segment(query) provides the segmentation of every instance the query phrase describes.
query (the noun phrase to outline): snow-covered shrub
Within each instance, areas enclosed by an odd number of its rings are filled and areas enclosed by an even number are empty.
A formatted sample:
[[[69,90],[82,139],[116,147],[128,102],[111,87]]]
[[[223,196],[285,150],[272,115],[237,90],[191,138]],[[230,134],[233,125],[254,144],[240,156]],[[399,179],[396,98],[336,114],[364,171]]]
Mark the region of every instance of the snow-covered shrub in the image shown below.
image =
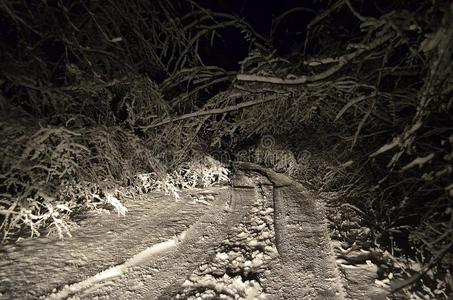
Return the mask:
[[[45,232],[56,232],[59,236],[70,235],[71,215],[82,209],[94,209],[99,203],[116,209],[119,214],[124,214],[127,210],[118,197],[119,193],[111,192],[121,179],[127,174],[139,168],[150,168],[145,147],[131,135],[119,129],[96,128],[71,130],[64,127],[34,127],[9,120],[0,123],[0,224],[1,238],[5,240],[12,236],[24,235],[26,231],[32,236],[38,236]]]
[[[229,175],[230,171],[220,162],[207,155],[203,155],[199,154],[191,159],[178,165],[174,170],[160,176],[155,172],[138,174],[133,177],[131,184],[137,192],[144,193],[152,191],[162,191],[175,197],[175,199],[179,199],[178,191],[197,187],[207,187],[219,184],[224,184],[229,182]]]
[[[68,228],[67,217],[72,211],[73,203],[60,201],[57,196],[61,181],[76,176],[79,166],[78,161],[86,158],[90,151],[78,141],[79,134],[61,127],[55,128],[30,128],[16,124],[1,122],[0,129],[1,143],[0,147],[1,167],[0,188],[2,192],[0,197],[0,212],[2,216],[1,233],[4,240],[10,234],[26,227],[31,232],[31,236],[39,235],[43,228],[54,226],[60,235],[69,232]]]

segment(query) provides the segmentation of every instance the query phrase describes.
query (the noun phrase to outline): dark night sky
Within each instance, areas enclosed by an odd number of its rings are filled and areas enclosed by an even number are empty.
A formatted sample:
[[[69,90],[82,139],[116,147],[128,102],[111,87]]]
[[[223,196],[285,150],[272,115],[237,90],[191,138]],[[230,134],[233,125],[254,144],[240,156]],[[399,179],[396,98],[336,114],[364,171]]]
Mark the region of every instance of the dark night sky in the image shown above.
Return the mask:
[[[256,32],[268,38],[271,28],[273,19],[289,9],[295,7],[305,7],[314,11],[300,11],[292,14],[286,18],[277,29],[276,34],[277,38],[272,46],[278,51],[284,53],[289,51],[290,44],[304,41],[305,35],[305,29],[307,25],[315,16],[315,12],[322,11],[325,7],[326,3],[320,4],[315,1],[306,1],[284,0],[277,1],[269,0],[261,1],[257,0],[208,1],[198,1],[201,5],[214,11],[233,14],[243,19],[251,25]],[[248,46],[239,30],[232,28],[228,28],[221,32],[224,38],[223,40],[216,40],[214,46],[214,52],[210,49],[202,49],[201,55],[205,64],[210,65],[217,65],[229,69],[238,69],[237,62],[243,59],[248,53]]]

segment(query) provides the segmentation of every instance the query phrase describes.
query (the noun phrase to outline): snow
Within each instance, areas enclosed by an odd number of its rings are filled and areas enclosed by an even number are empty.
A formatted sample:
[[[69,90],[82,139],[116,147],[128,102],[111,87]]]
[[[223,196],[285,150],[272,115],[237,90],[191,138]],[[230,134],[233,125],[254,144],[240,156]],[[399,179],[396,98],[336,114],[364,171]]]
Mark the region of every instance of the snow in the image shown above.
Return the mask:
[[[273,209],[269,206],[273,203],[261,195],[253,205],[247,218],[232,228],[230,235],[224,239],[216,250],[211,262],[202,264],[189,275],[181,287],[175,299],[188,299],[192,300],[201,299],[265,299],[266,294],[262,285],[264,277],[269,275],[268,265],[278,256],[275,245],[273,223]],[[248,280],[250,274],[257,279]]]
[[[45,299],[53,300],[58,299],[64,299],[75,293],[82,291],[102,282],[125,274],[129,268],[145,264],[155,257],[175,247],[185,238],[186,233],[185,231],[172,239],[156,244],[148,248],[132,257],[123,264],[105,270],[83,281],[70,285],[65,285],[61,291],[50,294]]]

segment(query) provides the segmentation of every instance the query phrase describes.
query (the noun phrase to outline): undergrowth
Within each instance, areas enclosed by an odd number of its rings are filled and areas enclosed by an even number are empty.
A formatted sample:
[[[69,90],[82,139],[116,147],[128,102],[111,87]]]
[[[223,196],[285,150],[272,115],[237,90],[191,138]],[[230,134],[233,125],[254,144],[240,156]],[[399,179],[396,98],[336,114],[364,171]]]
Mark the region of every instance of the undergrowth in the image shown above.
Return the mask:
[[[120,201],[123,188],[128,188],[137,192],[162,191],[177,197],[180,189],[205,186],[228,181],[228,171],[221,164],[206,156],[199,155],[177,167],[171,167],[169,163],[155,158],[156,154],[139,139],[133,135],[119,128],[106,127],[74,129],[70,130],[64,127],[31,127],[9,120],[0,124],[1,147],[0,156],[2,161],[0,182],[1,196],[1,212],[4,217],[1,226],[3,240],[21,233],[29,232],[32,237],[49,230],[57,232],[59,236],[70,235],[70,216],[83,209],[95,208],[101,204],[108,204],[124,216],[127,210]],[[146,181],[137,180],[146,177]]]

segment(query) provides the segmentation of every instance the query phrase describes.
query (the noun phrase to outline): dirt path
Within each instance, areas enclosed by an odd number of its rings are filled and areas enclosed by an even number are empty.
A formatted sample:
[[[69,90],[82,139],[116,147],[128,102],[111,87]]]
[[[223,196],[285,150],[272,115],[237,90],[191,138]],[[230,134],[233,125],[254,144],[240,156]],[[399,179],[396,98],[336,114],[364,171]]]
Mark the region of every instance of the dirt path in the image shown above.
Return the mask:
[[[73,238],[64,240],[37,239],[23,242],[14,247],[0,248],[0,299],[230,299],[344,299],[345,297],[329,239],[322,206],[301,186],[281,175],[251,164],[242,164],[240,168],[256,171],[268,177],[239,173],[233,180],[232,187],[217,188],[188,192],[177,202],[167,197],[156,194],[127,203],[129,211],[127,217],[107,216],[96,216],[87,220],[83,227],[76,231]],[[186,201],[190,198],[200,201]]]

